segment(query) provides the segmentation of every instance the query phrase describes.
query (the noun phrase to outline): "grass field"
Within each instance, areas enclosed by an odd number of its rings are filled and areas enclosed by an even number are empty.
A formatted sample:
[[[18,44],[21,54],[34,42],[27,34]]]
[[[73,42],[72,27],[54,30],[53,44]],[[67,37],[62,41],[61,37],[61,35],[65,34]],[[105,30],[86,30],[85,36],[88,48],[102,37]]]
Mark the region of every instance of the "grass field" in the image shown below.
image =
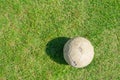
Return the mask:
[[[120,0],[0,0],[0,80],[120,80]],[[95,56],[91,64],[84,68],[76,68],[72,67],[66,63],[63,57],[63,52],[62,50],[65,43],[68,39],[76,36],[81,36],[86,38],[90,40],[95,49]]]

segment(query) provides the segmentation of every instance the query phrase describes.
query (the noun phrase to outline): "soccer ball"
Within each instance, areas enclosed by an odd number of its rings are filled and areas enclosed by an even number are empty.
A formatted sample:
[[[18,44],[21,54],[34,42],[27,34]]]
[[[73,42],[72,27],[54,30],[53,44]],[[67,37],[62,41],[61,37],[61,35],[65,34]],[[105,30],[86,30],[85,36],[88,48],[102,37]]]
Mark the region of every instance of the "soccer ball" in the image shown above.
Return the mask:
[[[65,61],[69,64],[74,67],[80,68],[85,67],[89,64],[90,64],[93,59],[94,55],[94,49],[90,41],[82,37],[74,37],[76,38],[72,38],[69,40],[67,42],[64,46],[64,50],[63,51],[64,55],[63,53]]]

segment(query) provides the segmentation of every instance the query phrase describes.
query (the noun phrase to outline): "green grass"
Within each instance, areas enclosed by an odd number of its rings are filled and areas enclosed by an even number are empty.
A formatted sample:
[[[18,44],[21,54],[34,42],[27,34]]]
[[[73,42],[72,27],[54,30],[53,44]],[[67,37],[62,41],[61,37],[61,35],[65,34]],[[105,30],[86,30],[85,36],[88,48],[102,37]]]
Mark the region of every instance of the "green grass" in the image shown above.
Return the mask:
[[[118,0],[62,0],[0,0],[0,80],[57,80],[120,80],[120,1]],[[93,45],[95,49],[95,55],[94,59],[90,65],[84,68],[80,69],[72,67],[66,64],[63,58],[63,54],[62,49],[66,41],[70,38],[76,36],[81,36],[86,38],[90,40]]]

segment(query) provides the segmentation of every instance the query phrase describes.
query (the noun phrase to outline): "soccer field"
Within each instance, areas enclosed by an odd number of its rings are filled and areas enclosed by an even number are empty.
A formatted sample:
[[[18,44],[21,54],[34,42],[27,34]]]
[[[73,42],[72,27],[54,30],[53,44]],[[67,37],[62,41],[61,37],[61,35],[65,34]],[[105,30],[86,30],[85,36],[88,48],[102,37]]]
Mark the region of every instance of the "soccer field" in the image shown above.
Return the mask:
[[[0,0],[0,80],[120,80],[120,0]],[[78,36],[84,37],[91,41],[91,42],[94,47],[95,55],[93,60],[89,66],[82,68],[76,68],[72,67],[66,63],[63,57],[63,47],[66,42],[71,38]]]

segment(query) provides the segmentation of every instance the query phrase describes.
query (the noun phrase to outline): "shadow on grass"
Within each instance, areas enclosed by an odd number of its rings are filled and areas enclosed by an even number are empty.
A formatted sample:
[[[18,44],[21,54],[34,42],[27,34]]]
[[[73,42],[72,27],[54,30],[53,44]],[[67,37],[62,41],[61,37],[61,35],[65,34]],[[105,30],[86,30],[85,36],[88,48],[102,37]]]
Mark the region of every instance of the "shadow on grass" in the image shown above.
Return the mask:
[[[65,60],[64,61],[63,52],[63,48],[65,44],[70,38],[64,37],[60,37],[56,38],[48,42],[46,46],[46,52],[50,57],[51,59],[60,64],[67,64]]]

